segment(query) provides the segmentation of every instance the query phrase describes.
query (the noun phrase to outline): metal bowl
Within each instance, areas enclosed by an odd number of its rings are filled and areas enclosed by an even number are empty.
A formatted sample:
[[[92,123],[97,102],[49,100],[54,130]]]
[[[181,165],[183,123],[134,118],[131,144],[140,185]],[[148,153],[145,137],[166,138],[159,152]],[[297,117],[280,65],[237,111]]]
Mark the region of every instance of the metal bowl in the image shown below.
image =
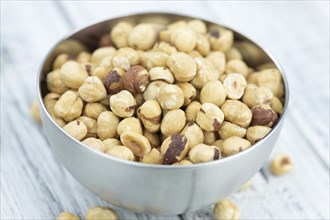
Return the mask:
[[[72,33],[54,46],[47,55],[42,63],[38,77],[38,91],[43,125],[50,143],[55,153],[66,169],[83,185],[96,195],[114,205],[135,212],[165,215],[174,215],[197,210],[214,203],[236,191],[254,175],[258,172],[269,156],[279,135],[287,110],[289,95],[288,84],[283,70],[273,56],[247,37],[227,26],[214,22],[204,20],[207,25],[217,25],[226,27],[233,30],[236,41],[247,49],[253,52],[253,56],[246,57],[244,52],[243,56],[246,62],[253,67],[266,62],[271,62],[278,68],[283,75],[283,80],[285,87],[285,96],[284,111],[273,130],[263,139],[248,149],[238,154],[213,162],[183,166],[151,165],[121,160],[95,151],[68,135],[61,127],[56,124],[47,111],[42,100],[47,92],[45,80],[46,75],[51,69],[51,65],[57,55],[64,52],[74,55],[85,49],[91,50],[96,49],[98,41],[101,35],[109,31],[114,24],[122,20],[142,21],[153,19],[163,22],[169,22],[180,19],[195,19],[189,16],[166,13],[145,13],[114,18],[89,25]]]

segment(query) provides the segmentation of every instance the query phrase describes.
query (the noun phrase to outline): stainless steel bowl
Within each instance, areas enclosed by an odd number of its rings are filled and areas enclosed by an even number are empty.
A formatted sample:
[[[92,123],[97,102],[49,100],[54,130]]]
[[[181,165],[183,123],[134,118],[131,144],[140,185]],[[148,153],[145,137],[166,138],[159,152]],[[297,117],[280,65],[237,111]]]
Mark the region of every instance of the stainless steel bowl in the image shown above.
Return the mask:
[[[45,131],[55,153],[64,166],[79,182],[98,196],[116,206],[136,212],[164,215],[172,215],[197,210],[216,202],[238,190],[241,186],[257,173],[269,156],[279,135],[287,109],[289,97],[288,84],[283,70],[272,55],[245,36],[229,27],[214,22],[203,20],[209,25],[215,24],[226,27],[234,31],[235,39],[243,44],[248,49],[253,51],[255,55],[246,59],[249,65],[255,66],[265,62],[271,62],[282,72],[285,89],[285,96],[284,111],[278,122],[269,135],[250,148],[238,154],[213,162],[184,166],[151,165],[121,160],[92,150],[70,136],[59,126],[54,121],[46,110],[42,100],[46,93],[45,79],[46,75],[51,69],[51,65],[56,55],[63,52],[75,55],[84,49],[92,50],[96,48],[99,37],[110,30],[113,25],[121,20],[140,20],[157,19],[165,22],[180,19],[194,19],[189,16],[165,13],[146,13],[114,18],[96,23],[75,31],[52,48],[41,65],[40,71],[38,75],[38,91],[41,108],[41,115]]]

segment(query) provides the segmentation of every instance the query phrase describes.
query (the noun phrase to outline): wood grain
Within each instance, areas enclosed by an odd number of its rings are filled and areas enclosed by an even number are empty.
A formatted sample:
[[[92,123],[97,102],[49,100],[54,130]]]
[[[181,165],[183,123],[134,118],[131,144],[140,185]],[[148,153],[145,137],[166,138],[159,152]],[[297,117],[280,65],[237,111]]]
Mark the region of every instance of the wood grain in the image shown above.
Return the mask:
[[[273,52],[285,69],[290,84],[291,98],[289,113],[274,152],[283,151],[288,152],[294,160],[294,171],[288,175],[281,177],[270,175],[267,163],[256,175],[252,187],[245,191],[234,194],[230,198],[241,207],[241,219],[329,219],[329,40],[329,11],[329,2],[273,2],[269,3],[257,2],[131,2],[67,2],[7,2],[1,2],[1,160],[1,219],[53,219],[64,210],[73,212],[83,217],[89,207],[96,205],[110,205],[96,197],[74,180],[53,155],[41,126],[34,123],[29,115],[29,104],[36,96],[36,73],[42,58],[53,44],[74,28],[89,22],[119,15],[145,11],[164,11],[179,12],[218,20],[235,27],[265,45]],[[170,216],[166,219],[213,219],[212,206],[202,210],[177,216]],[[122,219],[160,219],[160,217],[133,213],[116,208]]]

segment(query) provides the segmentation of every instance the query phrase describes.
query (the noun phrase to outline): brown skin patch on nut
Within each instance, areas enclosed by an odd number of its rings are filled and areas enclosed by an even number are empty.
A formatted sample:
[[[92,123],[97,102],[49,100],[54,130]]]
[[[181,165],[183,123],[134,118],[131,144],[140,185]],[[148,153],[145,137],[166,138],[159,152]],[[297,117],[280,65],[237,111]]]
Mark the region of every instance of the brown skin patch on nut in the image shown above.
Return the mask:
[[[251,109],[252,113],[252,122],[251,120],[252,125],[257,125],[266,126],[268,125],[272,127],[276,122],[277,122],[278,118],[277,114],[271,109],[267,109],[261,106],[255,106]]]
[[[221,122],[219,122],[215,117],[213,123],[214,130],[219,130],[221,126]]]
[[[211,31],[210,34],[212,37],[219,38],[220,36],[220,32],[218,31]]]
[[[80,121],[78,119],[77,121],[77,125],[80,125]]]
[[[141,113],[139,117],[141,117],[146,120],[152,123],[153,124],[159,124],[161,121],[161,116],[149,118],[146,117],[142,114]],[[141,109],[138,109],[139,114],[141,111]]]
[[[203,112],[205,115],[205,111],[201,108],[199,111]]]
[[[132,105],[134,106],[130,106],[125,109],[126,112],[130,112],[130,111],[135,109],[137,106],[138,105]]]
[[[121,77],[117,71],[115,70],[113,70],[108,73],[103,82],[104,82],[105,87],[109,94],[113,94],[119,92],[120,90],[120,83]]]
[[[184,135],[176,134],[171,136],[171,142],[165,154],[164,155],[164,164],[172,164],[176,162],[178,162],[177,157],[180,156],[180,155],[184,149],[186,144],[187,144],[187,139]]]
[[[114,46],[114,45],[111,38],[109,34],[105,34],[103,35],[102,35],[99,41],[98,47],[101,48],[99,47],[103,47]]]
[[[90,64],[86,64],[85,67],[86,70],[89,75],[91,75],[91,70],[92,66]]]
[[[214,155],[213,159],[216,160],[218,160],[220,156],[220,154],[218,149],[214,149]]]
[[[123,76],[124,87],[133,94],[144,92],[146,88],[149,83],[149,76],[147,71],[144,67],[139,65],[134,65],[136,66],[131,66],[125,73]]]
[[[290,160],[287,158],[283,158],[280,163],[282,166],[289,164],[290,164]]]
[[[188,124],[188,128],[189,127],[194,125],[194,122],[189,122]]]

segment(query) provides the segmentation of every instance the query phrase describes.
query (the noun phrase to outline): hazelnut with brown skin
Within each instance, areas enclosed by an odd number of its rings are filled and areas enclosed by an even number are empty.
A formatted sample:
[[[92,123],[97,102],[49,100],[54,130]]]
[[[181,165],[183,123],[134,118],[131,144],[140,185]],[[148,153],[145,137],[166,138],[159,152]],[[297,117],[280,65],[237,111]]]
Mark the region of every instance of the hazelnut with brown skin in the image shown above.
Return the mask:
[[[221,154],[220,150],[216,147],[203,144],[199,144],[189,151],[189,159],[194,163],[201,163],[217,160],[220,158],[221,158]]]
[[[124,89],[123,78],[124,72],[122,69],[118,68],[113,68],[106,76],[103,82],[108,93],[110,94],[114,94]]]
[[[161,153],[163,157],[164,161],[164,164],[172,164],[181,161],[187,155],[189,148],[189,142],[187,138],[183,135],[179,134],[175,134],[171,136],[170,136],[164,140],[161,146]]]
[[[144,92],[146,90],[147,86],[149,83],[149,76],[148,72],[144,67],[139,65],[135,65],[135,66],[130,67],[123,76],[123,80],[125,89],[129,91],[133,94]]]
[[[252,125],[258,125],[272,127],[277,122],[278,118],[278,117],[274,110],[273,111],[269,105],[258,105],[256,106],[255,106],[251,109],[252,113]]]

